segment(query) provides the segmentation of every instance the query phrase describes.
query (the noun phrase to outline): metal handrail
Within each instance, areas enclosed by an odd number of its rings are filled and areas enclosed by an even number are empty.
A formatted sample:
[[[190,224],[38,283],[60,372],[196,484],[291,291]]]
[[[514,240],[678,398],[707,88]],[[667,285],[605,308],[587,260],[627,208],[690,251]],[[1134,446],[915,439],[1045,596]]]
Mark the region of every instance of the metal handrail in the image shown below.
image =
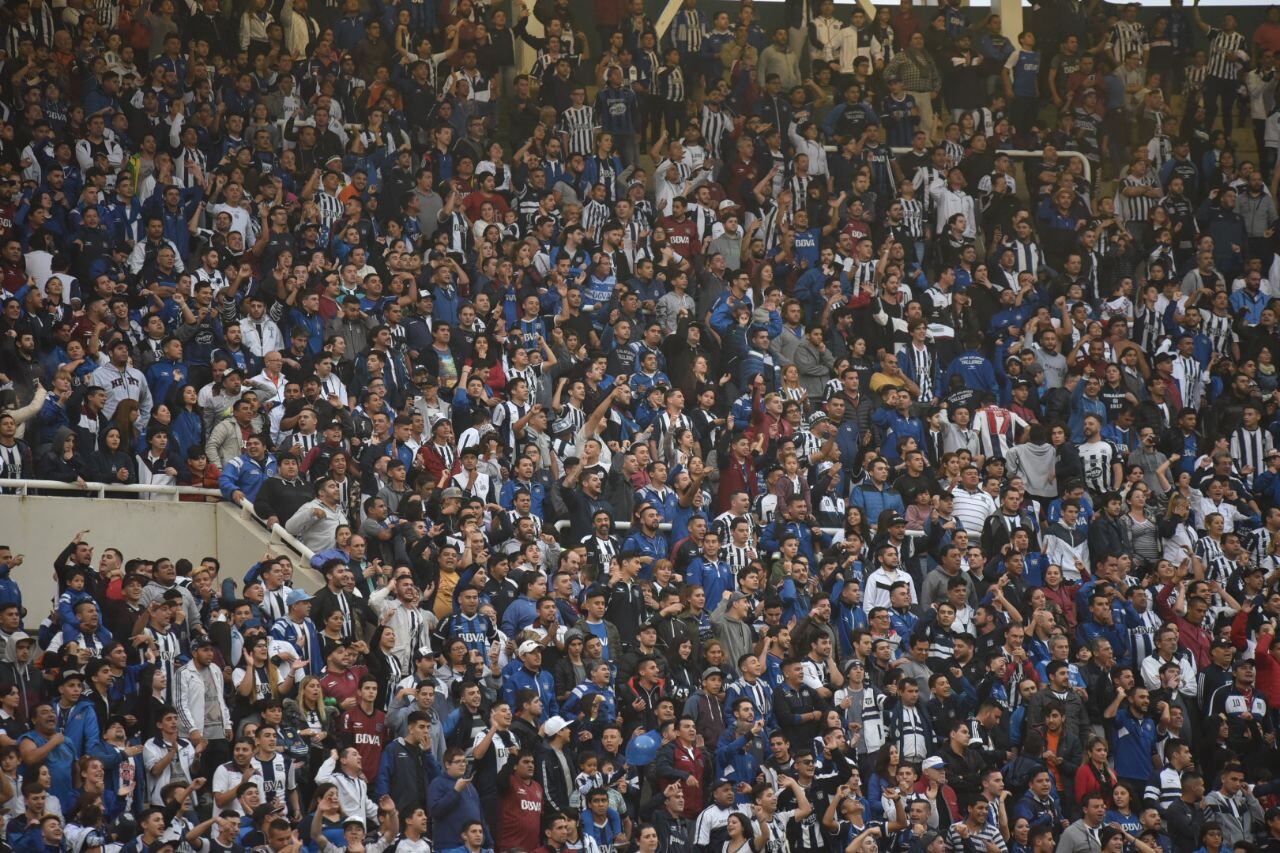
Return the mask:
[[[1083,178],[1092,185],[1092,176],[1091,165],[1087,157],[1081,152],[1069,150],[1058,150],[1058,156],[1081,160],[1083,168]],[[1004,154],[1016,159],[1026,159],[1043,156],[1045,150],[1015,149],[1000,149],[997,153]],[[906,154],[913,150],[909,147],[891,147],[891,151],[895,154]],[[831,146],[827,146],[828,151],[838,150]]]
[[[81,494],[96,492],[98,498],[104,498],[109,493],[143,494],[172,496],[175,503],[181,496],[222,497],[219,490],[193,486],[128,484],[89,482],[82,484],[48,480],[26,479],[2,479],[0,483],[1,489],[16,488],[18,496],[28,496],[29,490],[63,491]]]
[[[279,523],[269,526],[257,513],[251,501],[246,497],[239,502],[242,517],[253,521],[294,550],[309,564],[316,553],[290,533]]]

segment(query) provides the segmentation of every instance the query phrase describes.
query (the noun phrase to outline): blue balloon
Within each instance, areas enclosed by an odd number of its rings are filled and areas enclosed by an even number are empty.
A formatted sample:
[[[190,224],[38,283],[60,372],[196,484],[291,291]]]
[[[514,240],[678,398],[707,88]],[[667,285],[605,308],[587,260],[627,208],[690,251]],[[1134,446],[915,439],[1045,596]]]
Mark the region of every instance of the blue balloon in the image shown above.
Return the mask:
[[[660,739],[656,732],[647,732],[633,738],[626,747],[625,754],[628,763],[634,766],[643,766],[649,764],[655,759],[661,744]]]

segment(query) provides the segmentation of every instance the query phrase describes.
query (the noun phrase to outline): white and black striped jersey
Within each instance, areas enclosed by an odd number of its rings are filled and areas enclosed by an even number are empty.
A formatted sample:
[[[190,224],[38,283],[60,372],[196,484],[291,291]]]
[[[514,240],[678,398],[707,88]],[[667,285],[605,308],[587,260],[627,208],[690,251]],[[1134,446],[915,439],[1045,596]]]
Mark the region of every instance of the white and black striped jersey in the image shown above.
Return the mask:
[[[582,210],[581,221],[582,226],[593,243],[599,244],[601,229],[611,216],[610,208],[605,204],[594,199],[590,199],[584,206]]]
[[[1232,457],[1240,468],[1251,467],[1255,473],[1244,475],[1245,484],[1252,490],[1258,472],[1266,469],[1266,456],[1274,448],[1274,440],[1269,431],[1260,428],[1249,430],[1242,426],[1232,433],[1230,439],[1230,450]]]
[[[672,43],[681,49],[681,53],[686,56],[696,55],[700,51],[704,35],[704,24],[702,13],[696,9],[685,9],[678,12],[672,24],[668,37]]]
[[[798,442],[799,458],[802,465],[806,466],[810,464],[811,457],[820,452],[825,442],[807,428],[803,428],[794,435]]]
[[[1135,309],[1135,320],[1132,338],[1150,358],[1155,354],[1163,336],[1163,321],[1159,313],[1153,308],[1144,304]]]
[[[174,178],[181,187],[189,189],[201,183],[202,176],[208,174],[206,170],[207,159],[204,153],[198,149],[192,148],[185,148],[173,158],[174,168]]]
[[[513,453],[517,450],[517,437],[513,428],[516,423],[527,415],[533,404],[527,401],[523,406],[508,400],[500,403],[494,408],[491,418],[493,423],[497,428],[504,443]]]
[[[557,414],[556,420],[552,428],[553,432],[558,433],[568,429],[575,437],[585,424],[586,420],[586,415],[583,411],[572,404],[566,404]]]
[[[1116,206],[1117,212],[1126,223],[1135,222],[1145,223],[1153,207],[1157,204],[1157,200],[1145,195],[1131,197],[1125,195],[1122,190],[1116,194]],[[1149,170],[1145,176],[1126,175],[1122,181],[1122,189],[1128,187],[1140,187],[1145,189],[1158,186],[1158,178]]]
[[[1015,259],[1015,268],[1018,273],[1027,272],[1037,275],[1044,264],[1043,254],[1038,244],[1031,240],[1025,241],[1015,240],[1004,243],[1003,250],[1013,250]]]
[[[1209,49],[1207,72],[1209,76],[1233,81],[1239,79],[1241,66],[1236,55],[1247,48],[1244,35],[1240,31],[1228,32],[1211,27],[1207,34]]]
[[[1264,527],[1253,531],[1248,547],[1252,557],[1253,564],[1262,567],[1265,571],[1269,572],[1275,568],[1276,560],[1271,551],[1274,535],[1272,531]]]
[[[680,428],[692,430],[692,422],[687,415],[682,412],[673,417],[669,411],[664,410],[653,420],[653,439],[659,443],[668,434]]]
[[[1206,535],[1197,540],[1193,547],[1194,552],[1204,563],[1207,566],[1217,561],[1223,557],[1223,553],[1220,540],[1215,539],[1210,536]]]
[[[1209,66],[1189,65],[1185,67],[1183,74],[1185,92],[1189,94],[1203,91],[1208,74]]]
[[[156,654],[156,667],[163,669],[168,679],[165,691],[167,701],[171,704],[175,703],[176,673],[180,665],[179,658],[183,653],[181,641],[177,633],[172,630],[161,632],[152,627],[148,626],[145,631],[152,642],[152,647]]]
[[[807,191],[813,179],[810,175],[796,175],[790,177],[787,181],[787,186],[790,190],[792,194],[792,201],[791,208],[792,212],[798,211],[805,208],[807,200]]]
[[[517,377],[526,379],[529,390],[529,398],[532,402],[537,400],[541,391],[542,370],[540,366],[531,365],[523,370],[517,369],[509,365],[504,365],[504,369],[509,381]]]
[[[1139,622],[1136,626],[1130,624],[1129,633],[1132,645],[1132,660],[1139,662],[1156,652],[1156,636],[1159,630],[1163,625],[1163,620],[1156,614],[1152,608],[1148,607],[1146,611],[1136,614]]]
[[[914,362],[915,374],[915,380],[920,390],[919,400],[931,400],[938,395],[933,386],[934,379],[935,359],[933,351],[927,346],[919,350],[913,345],[909,345],[905,348],[909,358]]]
[[[1192,408],[1198,408],[1204,389],[1204,369],[1196,357],[1178,356],[1174,358],[1172,374],[1179,384],[1184,406]]]
[[[701,111],[701,127],[707,154],[711,158],[722,161],[722,144],[729,133],[733,130],[735,114],[726,107],[713,111],[705,103]]]
[[[950,140],[944,139],[941,144],[946,153],[949,166],[953,166],[958,165],[965,155],[965,148],[963,144]]]
[[[738,546],[730,540],[722,546],[721,557],[733,570],[735,574],[742,569],[747,568],[754,560],[758,558],[758,554],[754,546],[750,544],[751,539],[746,546]]]
[[[1142,54],[1148,43],[1147,33],[1144,26],[1138,22],[1119,21],[1113,27],[1108,37],[1111,53],[1117,64],[1122,64],[1126,56],[1133,53]]]
[[[916,239],[923,239],[925,233],[924,228],[924,219],[925,207],[923,202],[917,199],[900,198],[896,199],[903,211],[903,225],[910,236]]]
[[[316,192],[314,199],[319,209],[321,220],[326,228],[330,228],[344,215],[344,204],[335,196],[322,190]]]
[[[660,69],[657,75],[657,88],[656,93],[669,103],[682,103],[686,96],[686,87],[682,69],[678,66]]]
[[[1202,331],[1209,338],[1215,352],[1224,358],[1230,358],[1232,351],[1232,344],[1239,341],[1232,328],[1233,318],[1229,315],[1221,315],[1211,312],[1202,313],[1203,318]]]
[[[873,288],[877,279],[878,261],[874,259],[866,261],[853,261],[847,271],[847,275],[853,294],[860,293],[860,287],[864,284]]]
[[[934,183],[945,182],[945,172],[931,165],[926,165],[919,168],[912,179],[912,184],[925,210],[931,217],[934,209],[934,204],[931,199],[930,188]]]
[[[1109,441],[1099,438],[1097,441],[1081,443],[1077,448],[1083,465],[1085,485],[1093,494],[1098,495],[1108,492],[1112,487],[1112,464],[1119,460],[1118,449]]]
[[[567,150],[570,155],[575,154],[590,155],[595,147],[595,133],[598,128],[593,106],[585,105],[567,108],[562,115],[558,131],[566,137]]]
[[[94,0],[90,5],[90,9],[100,25],[108,31],[116,29],[117,25],[120,4],[112,0]]]
[[[749,531],[748,542],[755,541],[758,528],[754,518],[749,513],[742,516],[735,516],[728,511],[724,511],[713,520],[713,527],[720,537],[721,542],[726,544],[732,542],[731,529],[733,524],[737,519],[742,518],[747,522]]]

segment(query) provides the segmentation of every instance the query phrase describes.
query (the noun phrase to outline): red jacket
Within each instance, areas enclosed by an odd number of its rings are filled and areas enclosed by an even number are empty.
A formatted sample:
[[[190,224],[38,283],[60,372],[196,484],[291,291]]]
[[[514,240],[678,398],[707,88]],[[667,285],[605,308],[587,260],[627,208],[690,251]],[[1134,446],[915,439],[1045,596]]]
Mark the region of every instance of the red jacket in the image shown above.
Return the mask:
[[[1268,632],[1257,634],[1254,657],[1256,669],[1255,684],[1271,708],[1280,706],[1280,664],[1273,649],[1274,635]],[[1240,610],[1234,618],[1231,629],[1231,639],[1238,650],[1243,651],[1248,647],[1248,635],[1247,628],[1249,611]]]
[[[1163,619],[1173,624],[1179,629],[1181,645],[1193,653],[1198,667],[1202,669],[1210,664],[1209,650],[1212,639],[1210,632],[1201,626],[1192,624],[1183,616],[1175,612],[1169,604],[1169,599],[1176,587],[1170,583],[1154,598],[1156,613]]]
[[[753,501],[758,493],[755,472],[755,458],[749,455],[746,460],[740,461],[731,450],[727,455],[727,462],[721,473],[717,496],[717,506],[723,508],[729,506],[729,500],[733,493],[741,491],[749,494]]]

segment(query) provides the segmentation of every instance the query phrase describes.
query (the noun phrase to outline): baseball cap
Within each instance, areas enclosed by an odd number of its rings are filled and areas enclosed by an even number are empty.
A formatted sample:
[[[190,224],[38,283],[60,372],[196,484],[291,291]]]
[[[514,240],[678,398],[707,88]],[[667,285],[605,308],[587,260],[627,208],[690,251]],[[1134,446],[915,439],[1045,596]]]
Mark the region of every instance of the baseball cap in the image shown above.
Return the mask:
[[[922,769],[926,770],[933,769],[945,769],[945,763],[942,758],[935,756],[928,756],[922,764]]]
[[[543,727],[544,734],[551,738],[572,724],[569,721],[558,715],[547,720]]]
[[[724,676],[723,670],[715,666],[710,666],[703,670],[701,678],[705,680],[712,677],[719,677],[723,678]]]
[[[287,606],[291,607],[295,604],[312,600],[313,597],[307,592],[301,589],[293,589],[287,597]]]
[[[522,657],[527,654],[535,652],[539,652],[542,650],[542,646],[534,640],[526,640],[521,643],[517,650],[517,656]]]
[[[451,487],[444,489],[441,495],[441,500],[458,499],[462,499],[464,496],[462,490],[457,487]]]

